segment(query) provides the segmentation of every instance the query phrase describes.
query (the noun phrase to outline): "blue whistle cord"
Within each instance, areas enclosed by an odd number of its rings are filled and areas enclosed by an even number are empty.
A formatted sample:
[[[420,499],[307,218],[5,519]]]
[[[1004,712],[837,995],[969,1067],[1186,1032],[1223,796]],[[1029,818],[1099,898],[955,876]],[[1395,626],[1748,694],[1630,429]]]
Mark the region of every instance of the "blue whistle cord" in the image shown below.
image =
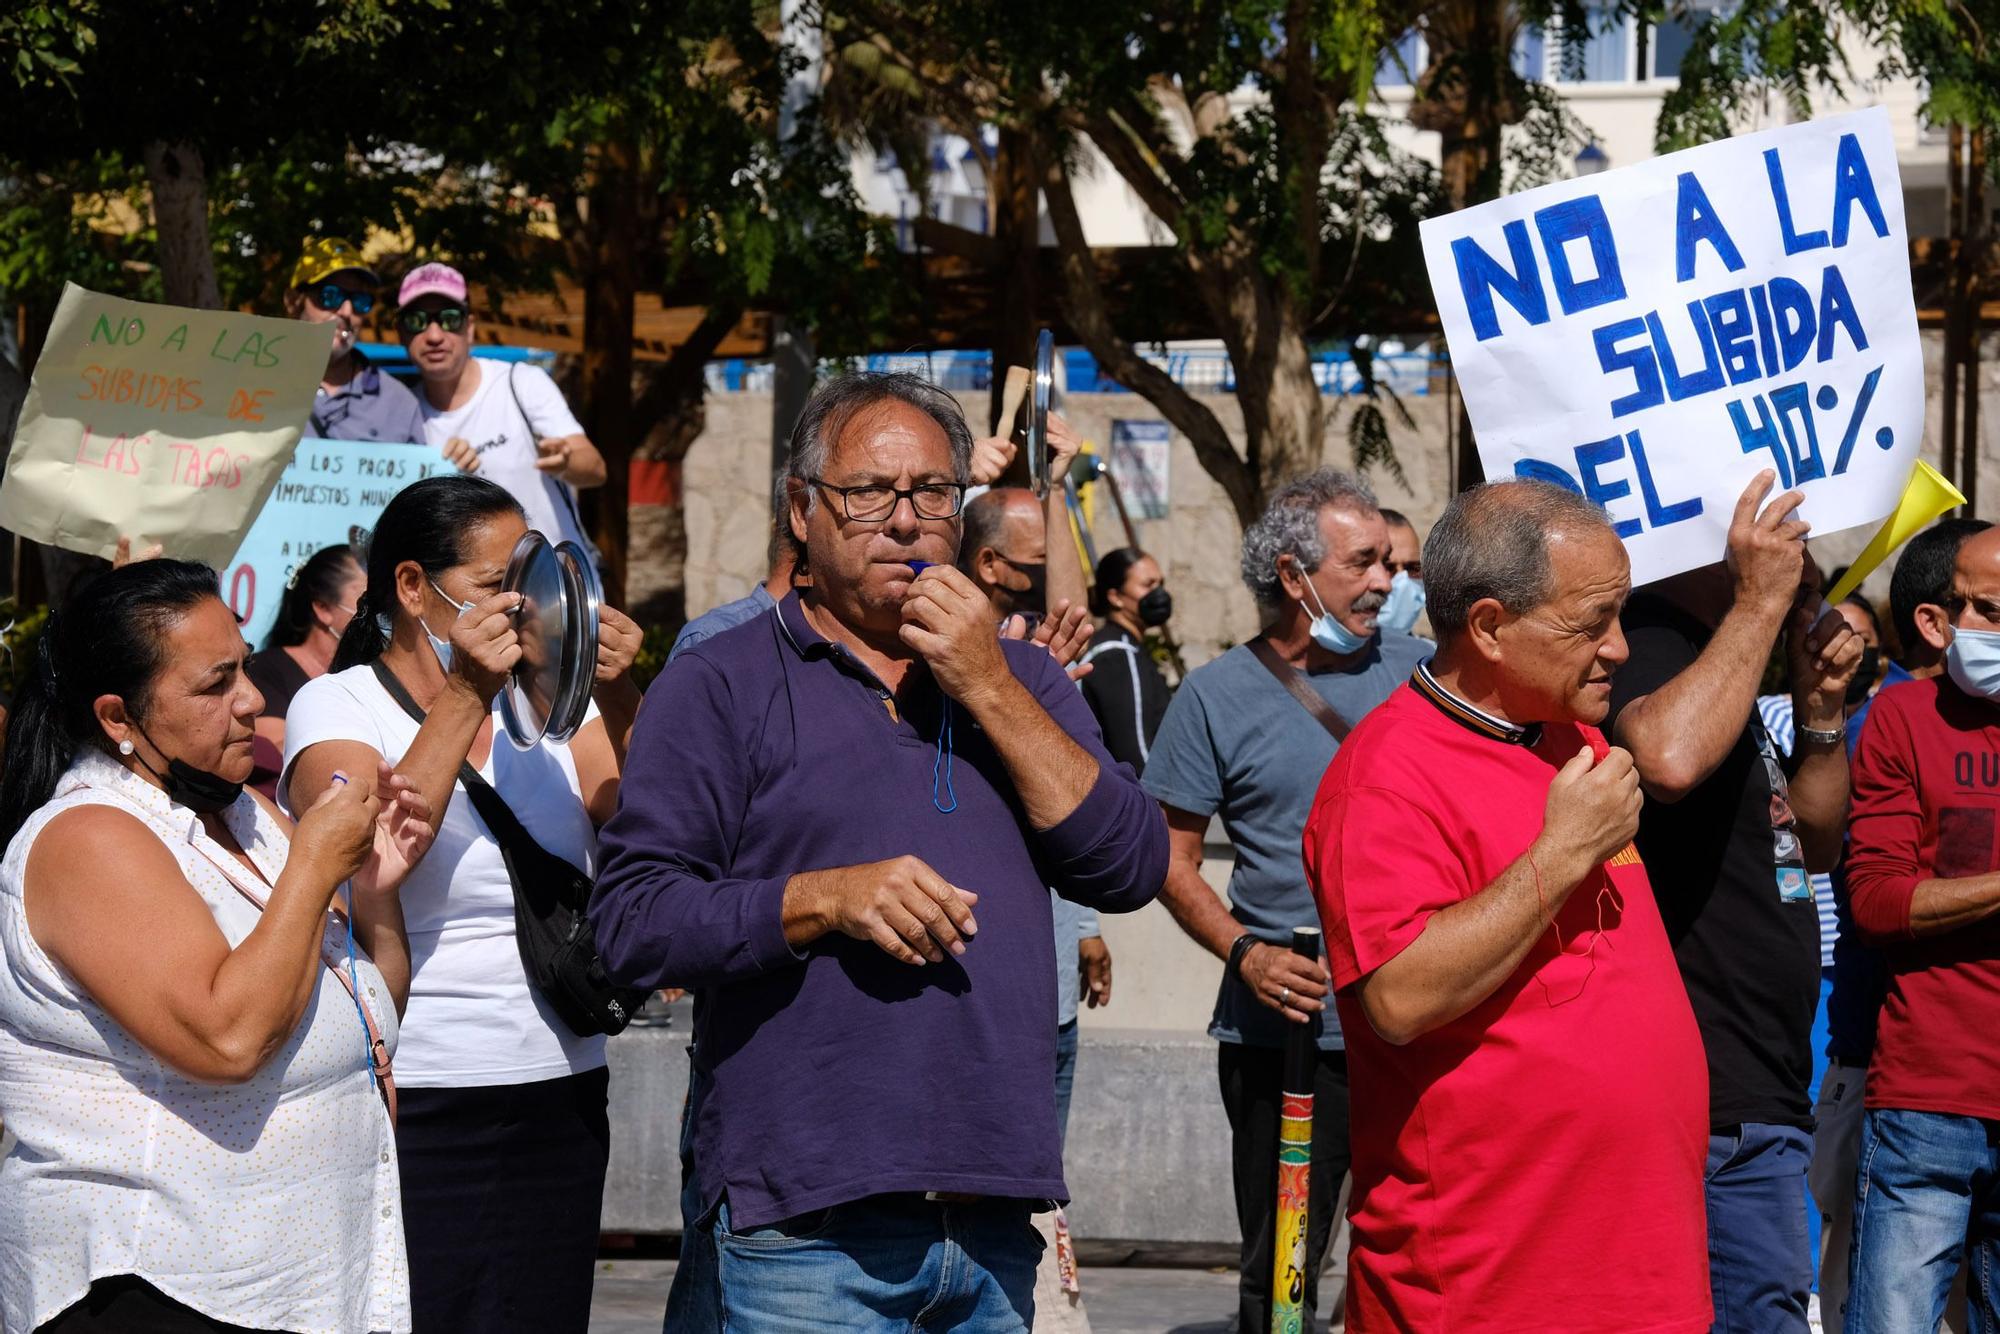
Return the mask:
[[[367,1016],[360,999],[361,981],[356,963],[356,954],[354,945],[352,893],[351,884],[345,891],[346,920],[347,926],[346,951],[349,970],[348,977],[353,986],[352,999],[361,1022],[364,1041],[364,1066],[370,1074],[371,1087],[379,1085],[379,1078],[373,1068],[373,1053]]]
[[[953,744],[952,739],[952,701],[945,696],[933,774],[933,807],[941,813],[950,814],[957,809],[957,801],[952,783]],[[944,801],[940,799],[940,776],[942,780]]]

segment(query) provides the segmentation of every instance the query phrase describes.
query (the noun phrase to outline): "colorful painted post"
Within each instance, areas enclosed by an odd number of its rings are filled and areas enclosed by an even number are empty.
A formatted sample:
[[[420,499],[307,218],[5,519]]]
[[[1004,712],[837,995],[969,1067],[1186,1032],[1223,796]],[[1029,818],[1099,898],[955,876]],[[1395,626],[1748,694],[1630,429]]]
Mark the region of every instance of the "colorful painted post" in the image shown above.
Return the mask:
[[[1304,1334],[1306,1327],[1306,1271],[1317,1024],[1293,1024],[1286,1044],[1277,1171],[1277,1199],[1271,1319],[1271,1334]],[[1292,951],[1317,963],[1320,957],[1321,931],[1316,928],[1295,928]]]

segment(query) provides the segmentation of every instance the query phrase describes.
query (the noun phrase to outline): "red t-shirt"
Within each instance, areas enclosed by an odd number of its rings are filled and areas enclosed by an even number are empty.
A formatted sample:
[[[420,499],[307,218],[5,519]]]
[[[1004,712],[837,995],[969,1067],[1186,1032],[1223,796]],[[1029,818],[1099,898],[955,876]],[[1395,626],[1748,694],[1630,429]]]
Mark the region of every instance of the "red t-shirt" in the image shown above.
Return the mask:
[[[1418,938],[1432,914],[1478,894],[1524,853],[1541,828],[1553,773],[1586,744],[1603,753],[1601,734],[1577,724],[1550,725],[1533,745],[1508,743],[1472,729],[1405,685],[1355,729],[1325,774],[1304,834],[1305,863],[1321,912],[1349,1059],[1354,1182],[1347,1328],[1355,1334],[1412,1330],[1521,1334],[1708,1330],[1711,1318],[1702,1184],[1708,1133],[1707,1075],[1701,1039],[1642,864],[1630,846],[1573,893],[1557,916],[1564,952],[1546,932],[1508,983],[1466,1015],[1399,1048],[1375,1035],[1351,988]]]
[[[1990,918],[1953,932],[1915,941],[1908,932],[1912,896],[1919,881],[1979,876],[1997,869],[1996,824],[2000,822],[2000,706],[1972,697],[1943,677],[1884,688],[1875,698],[1854,755],[1846,880],[1853,920],[1862,935],[1884,944],[1889,978],[1866,1088],[1867,1107],[1925,1111],[1992,1119],[2000,1118],[2000,919]]]

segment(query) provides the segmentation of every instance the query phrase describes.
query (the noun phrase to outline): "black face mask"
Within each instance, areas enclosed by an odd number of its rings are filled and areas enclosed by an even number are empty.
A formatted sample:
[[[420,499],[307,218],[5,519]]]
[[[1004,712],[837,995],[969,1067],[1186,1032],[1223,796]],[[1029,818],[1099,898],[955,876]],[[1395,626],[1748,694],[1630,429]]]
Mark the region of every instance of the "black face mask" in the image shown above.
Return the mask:
[[[1136,609],[1141,624],[1148,627],[1157,627],[1165,624],[1171,618],[1173,606],[1171,594],[1162,586],[1156,586],[1139,600]]]
[[[1850,708],[1858,705],[1868,698],[1869,692],[1881,672],[1880,651],[1875,647],[1865,647],[1858,667],[1846,691],[1845,702]]]
[[[1016,571],[1027,578],[1029,584],[1025,590],[1009,590],[1017,611],[1038,614],[1046,612],[1046,565],[1041,562],[1032,563],[1016,561],[1002,556],[1002,560]]]
[[[167,771],[163,775],[135,751],[135,757],[162,785],[170,800],[200,814],[218,814],[234,804],[245,786],[244,782],[232,782],[210,772],[198,769],[177,758],[169,758]]]

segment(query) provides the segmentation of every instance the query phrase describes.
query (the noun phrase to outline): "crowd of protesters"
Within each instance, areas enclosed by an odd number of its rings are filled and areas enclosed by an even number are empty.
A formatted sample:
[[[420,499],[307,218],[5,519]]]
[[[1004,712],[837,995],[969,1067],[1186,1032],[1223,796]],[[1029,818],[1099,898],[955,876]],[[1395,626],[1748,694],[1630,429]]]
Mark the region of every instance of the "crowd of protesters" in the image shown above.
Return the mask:
[[[1913,539],[1893,569],[1888,620],[1860,596],[1826,608],[1797,494],[1753,481],[1728,526],[1727,559],[1634,591],[1623,546],[1601,508],[1543,481],[1488,484],[1455,497],[1426,540],[1355,476],[1324,469],[1280,487],[1242,538],[1240,574],[1265,628],[1173,683],[1159,645],[1174,605],[1156,556],[1124,547],[1085,567],[1061,491],[1079,440],[1055,419],[1048,495],[1011,485],[1017,445],[975,437],[951,396],[912,375],[839,375],[813,393],[772,488],[766,580],[687,625],[644,700],[632,678],[641,627],[605,606],[590,707],[570,740],[500,745],[498,694],[524,652],[508,560],[528,530],[587,545],[576,492],[605,481],[605,463],[545,372],[476,358],[466,278],[430,263],[402,280],[394,321],[418,373],[415,393],[365,359],[357,339],[382,282],[352,245],[317,240],[295,269],[287,313],[337,330],[310,428],[328,439],[426,442],[455,467],[398,493],[366,541],[302,563],[263,651],[250,653],[209,569],[162,552],[83,579],[49,622],[11,718],[0,788],[0,1124],[0,1331],[585,1330],[611,1136],[605,1032],[585,1030],[530,974],[518,919],[523,882],[564,875],[590,886],[584,950],[606,986],[693,992],[691,1075],[680,1119],[684,1234],[666,1330],[1056,1329],[1081,1316],[1059,1203],[1081,1007],[1111,1000],[1101,920],[1154,901],[1223,967],[1211,1022],[1242,1244],[1238,1329],[1270,1327],[1283,1047],[1303,1027],[1317,1048],[1303,1304],[1308,1329],[1333,1305],[1317,1284],[1350,1173],[1349,1330],[1805,1331],[1816,1279],[1824,1328],[1901,1333],[2000,1322],[2000,1037],[1984,1038],[2000,957],[2000,531],[1949,519]],[[1226,886],[1201,875],[1216,827],[1234,856]],[[1325,928],[1318,960],[1288,948],[1306,925]]]

